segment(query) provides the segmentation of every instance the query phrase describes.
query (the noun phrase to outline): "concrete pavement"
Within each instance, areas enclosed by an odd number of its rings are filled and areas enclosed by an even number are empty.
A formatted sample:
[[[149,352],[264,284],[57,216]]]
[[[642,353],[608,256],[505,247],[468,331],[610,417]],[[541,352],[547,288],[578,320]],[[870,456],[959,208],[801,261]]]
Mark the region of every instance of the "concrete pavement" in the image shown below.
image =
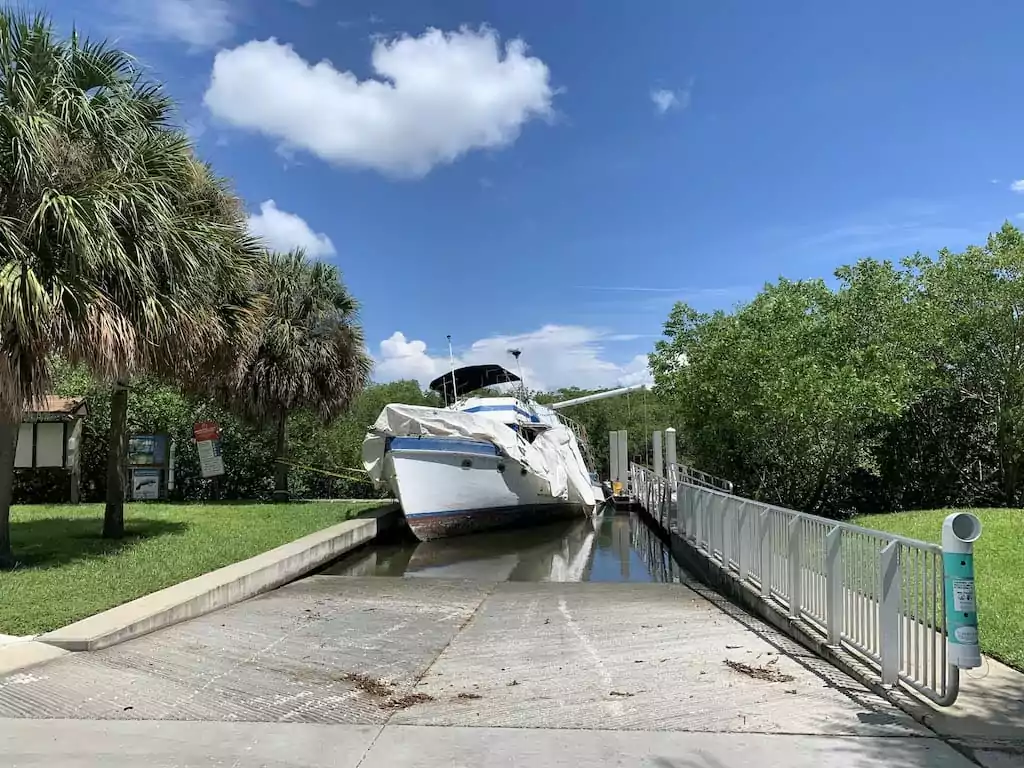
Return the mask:
[[[0,722],[0,753],[16,766],[360,766],[592,766],[848,768],[877,765],[899,768],[965,768],[969,761],[897,708],[738,609],[718,605],[682,584],[515,583],[439,579],[315,576],[222,610],[98,652],[73,654],[0,680]]]
[[[896,768],[970,768],[971,762],[933,739],[913,737],[829,737],[795,734],[662,732],[402,726],[104,721],[0,721],[0,753],[11,768],[135,768],[141,765],[157,768],[470,768],[503,768],[522,765],[532,768],[605,768],[612,766],[663,768],[849,768],[880,765]]]

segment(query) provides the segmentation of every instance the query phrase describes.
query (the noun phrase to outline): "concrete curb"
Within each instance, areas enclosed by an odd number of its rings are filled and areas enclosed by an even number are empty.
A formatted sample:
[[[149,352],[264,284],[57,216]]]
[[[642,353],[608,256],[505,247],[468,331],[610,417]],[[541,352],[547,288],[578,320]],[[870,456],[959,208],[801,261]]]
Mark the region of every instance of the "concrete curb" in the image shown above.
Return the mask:
[[[37,641],[27,641],[7,644],[0,648],[0,677],[24,670],[60,657],[69,653],[69,651]]]
[[[283,585],[322,566],[395,526],[401,519],[400,507],[395,503],[364,513],[356,518],[309,535],[246,560],[216,570],[139,598],[38,637],[40,642],[65,651],[91,651],[108,647],[241,601]]]

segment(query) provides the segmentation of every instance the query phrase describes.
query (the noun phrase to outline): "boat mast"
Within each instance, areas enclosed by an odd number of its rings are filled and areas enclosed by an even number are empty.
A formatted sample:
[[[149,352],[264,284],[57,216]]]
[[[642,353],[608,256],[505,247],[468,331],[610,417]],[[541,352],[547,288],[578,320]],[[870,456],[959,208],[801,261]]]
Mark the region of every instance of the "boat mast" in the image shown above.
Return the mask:
[[[568,407],[585,403],[618,396],[634,391],[647,388],[646,384],[638,384],[583,396],[551,404],[547,407],[557,410]]]
[[[446,336],[448,342],[449,354],[453,389],[451,403],[453,406],[457,400],[457,389],[455,371],[455,364],[452,347],[451,335]]]

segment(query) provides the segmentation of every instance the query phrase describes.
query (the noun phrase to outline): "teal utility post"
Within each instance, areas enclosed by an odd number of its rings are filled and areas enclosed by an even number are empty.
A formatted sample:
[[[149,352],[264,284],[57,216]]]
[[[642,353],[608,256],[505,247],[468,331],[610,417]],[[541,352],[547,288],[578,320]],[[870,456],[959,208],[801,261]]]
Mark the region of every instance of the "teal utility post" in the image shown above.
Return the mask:
[[[959,668],[966,669],[981,667],[982,662],[978,638],[978,626],[973,557],[973,543],[981,536],[982,526],[978,517],[971,513],[962,512],[951,514],[944,519],[942,540],[947,637],[947,655],[949,663]]]

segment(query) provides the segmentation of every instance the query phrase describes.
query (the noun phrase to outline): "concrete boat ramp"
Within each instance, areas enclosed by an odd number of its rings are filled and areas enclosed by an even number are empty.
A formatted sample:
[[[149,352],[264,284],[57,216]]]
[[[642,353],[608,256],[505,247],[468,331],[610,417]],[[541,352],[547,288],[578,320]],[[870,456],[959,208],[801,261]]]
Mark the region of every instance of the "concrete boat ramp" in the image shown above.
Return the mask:
[[[974,764],[895,707],[676,570],[677,583],[523,582],[487,579],[317,575],[221,610],[100,651],[71,654],[0,680],[0,764],[19,766],[336,766],[347,768],[466,766],[650,766],[660,768],[832,768],[862,766],[961,768]]]

